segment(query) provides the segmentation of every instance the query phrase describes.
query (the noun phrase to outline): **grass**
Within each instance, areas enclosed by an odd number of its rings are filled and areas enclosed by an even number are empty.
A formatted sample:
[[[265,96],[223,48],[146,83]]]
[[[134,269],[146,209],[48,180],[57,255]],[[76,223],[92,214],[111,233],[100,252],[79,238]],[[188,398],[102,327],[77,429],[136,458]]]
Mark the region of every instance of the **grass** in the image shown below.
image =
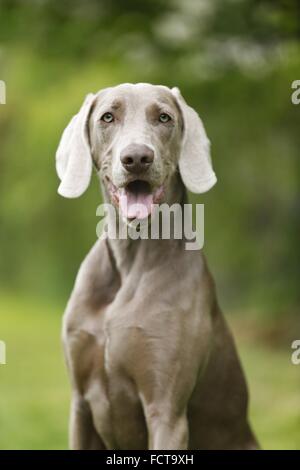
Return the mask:
[[[27,300],[1,296],[0,307],[1,314],[0,327],[0,337],[6,342],[7,354],[7,365],[0,365],[0,449],[62,449],[67,447],[67,434],[69,387],[64,365],[60,339],[60,326],[61,318],[57,309],[37,304]]]
[[[7,365],[0,365],[0,449],[63,449],[67,447],[67,429],[70,389],[65,369],[60,341],[61,310],[63,306],[49,306],[29,299],[2,295],[0,299],[0,339],[5,341],[7,346]],[[250,416],[253,427],[263,448],[268,449],[300,449],[300,366],[291,365],[289,349],[272,349],[252,339],[250,341],[238,340],[238,347],[246,373],[250,389],[251,397]],[[235,321],[233,317],[231,321],[235,328]],[[239,339],[238,330],[235,336]]]
[[[300,366],[293,365],[291,362],[291,351],[289,347],[287,350],[273,350],[257,344],[242,346],[238,348],[247,375],[248,383],[250,387],[250,419],[254,430],[262,447],[266,449],[300,449]]]

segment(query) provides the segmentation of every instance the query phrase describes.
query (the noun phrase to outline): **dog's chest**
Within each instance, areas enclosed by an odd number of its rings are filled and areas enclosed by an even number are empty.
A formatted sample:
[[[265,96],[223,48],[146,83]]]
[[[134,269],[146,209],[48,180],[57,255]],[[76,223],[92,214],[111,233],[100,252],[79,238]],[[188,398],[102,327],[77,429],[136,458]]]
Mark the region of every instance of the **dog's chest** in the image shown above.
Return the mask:
[[[112,422],[113,434],[120,448],[132,449],[147,448],[147,431],[142,404],[145,383],[148,388],[159,382],[154,374],[159,373],[164,362],[171,364],[175,353],[173,348],[171,358],[166,350],[169,340],[168,328],[162,328],[161,322],[157,325],[155,316],[149,319],[141,318],[142,312],[128,311],[125,304],[122,311],[116,311],[112,308],[105,312],[106,320],[104,324],[104,365],[107,396],[110,412],[110,424]]]
[[[182,345],[187,343],[185,323],[189,321],[189,313],[181,314],[179,310],[180,302],[172,290],[172,295],[166,295],[164,289],[159,296],[156,292],[156,303],[150,301],[154,294],[148,290],[137,298],[133,295],[128,295],[129,290],[121,288],[114,300],[107,306],[89,316],[85,316],[84,323],[80,325],[80,332],[75,334],[81,349],[73,355],[77,377],[84,386],[84,395],[90,405],[96,427],[108,448],[138,449],[147,447],[147,432],[142,403],[145,393],[155,396],[157,391],[152,387],[159,387],[164,371],[172,370],[181,355]],[[163,389],[158,395],[165,394]],[[80,370],[84,364],[84,371]]]

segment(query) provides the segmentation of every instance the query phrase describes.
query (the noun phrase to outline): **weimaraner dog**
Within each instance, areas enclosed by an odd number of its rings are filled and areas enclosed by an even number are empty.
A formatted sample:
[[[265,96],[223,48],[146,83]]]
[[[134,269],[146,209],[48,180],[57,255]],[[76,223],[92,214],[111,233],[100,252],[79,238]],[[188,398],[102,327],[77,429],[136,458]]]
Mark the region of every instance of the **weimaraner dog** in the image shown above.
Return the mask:
[[[184,239],[112,239],[105,237],[97,241],[81,266],[64,316],[63,329],[63,343],[72,385],[72,399],[70,425],[70,447],[76,449],[250,449],[258,446],[247,420],[248,393],[246,383],[232,337],[217,302],[214,284],[206,264],[202,250],[185,250]],[[93,164],[99,175],[105,199],[121,213],[124,224],[133,219],[144,219],[150,216],[153,203],[186,203],[186,189],[196,193],[207,192],[216,182],[209,154],[209,142],[199,116],[183,99],[178,89],[146,84],[122,84],[87,96],[81,108],[64,131],[56,156],[56,168],[61,181],[58,191],[63,197],[79,197],[89,186]],[[135,209],[143,206],[142,213]]]

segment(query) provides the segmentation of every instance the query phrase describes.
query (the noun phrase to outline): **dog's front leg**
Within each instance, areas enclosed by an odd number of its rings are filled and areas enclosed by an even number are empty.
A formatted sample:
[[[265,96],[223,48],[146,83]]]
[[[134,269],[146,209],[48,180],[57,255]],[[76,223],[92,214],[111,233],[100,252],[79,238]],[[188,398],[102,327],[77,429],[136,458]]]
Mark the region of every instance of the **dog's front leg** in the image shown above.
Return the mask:
[[[70,424],[69,433],[69,443],[70,449],[77,450],[105,450],[105,447],[94,427],[91,412],[88,404],[84,400],[84,399],[74,394],[71,404]]]
[[[168,406],[164,407],[154,408],[151,406],[145,410],[145,413],[148,431],[148,444],[149,450],[184,450],[188,448],[188,423],[186,413],[185,411],[179,414],[174,414],[167,412]]]

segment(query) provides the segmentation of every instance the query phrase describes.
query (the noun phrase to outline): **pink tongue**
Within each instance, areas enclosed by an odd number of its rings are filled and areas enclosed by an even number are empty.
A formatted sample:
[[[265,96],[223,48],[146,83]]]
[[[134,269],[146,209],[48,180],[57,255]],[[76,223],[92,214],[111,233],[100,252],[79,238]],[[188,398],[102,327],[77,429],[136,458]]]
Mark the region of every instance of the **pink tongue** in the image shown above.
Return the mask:
[[[126,218],[135,219],[135,218],[139,219],[143,219],[147,217],[151,212],[151,206],[153,203],[153,195],[146,193],[136,193],[129,191],[123,190],[119,198],[119,203],[120,209],[122,213]]]

